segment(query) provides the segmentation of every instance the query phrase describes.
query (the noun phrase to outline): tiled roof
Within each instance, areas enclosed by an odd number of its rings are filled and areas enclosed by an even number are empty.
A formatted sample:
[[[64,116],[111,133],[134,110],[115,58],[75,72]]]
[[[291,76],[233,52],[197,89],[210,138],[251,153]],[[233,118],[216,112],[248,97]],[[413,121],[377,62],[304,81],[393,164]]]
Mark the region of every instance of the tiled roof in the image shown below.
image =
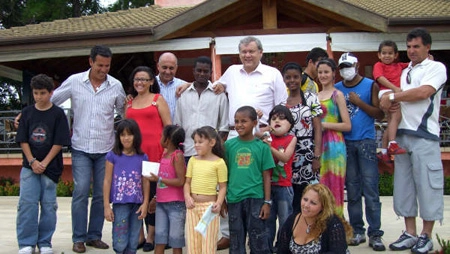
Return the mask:
[[[445,17],[450,17],[450,1],[448,0],[376,0],[342,0],[342,1],[353,5],[387,18],[422,18]]]
[[[80,33],[101,31],[128,28],[126,29],[138,28],[153,27],[158,25],[188,10],[193,7],[163,7],[153,6],[138,8],[115,12],[111,12],[76,18],[72,18],[50,22],[45,22],[38,24],[28,25],[20,27],[14,27],[10,29],[0,30],[0,39],[15,38],[37,36],[46,36],[58,34],[58,35],[70,33]]]

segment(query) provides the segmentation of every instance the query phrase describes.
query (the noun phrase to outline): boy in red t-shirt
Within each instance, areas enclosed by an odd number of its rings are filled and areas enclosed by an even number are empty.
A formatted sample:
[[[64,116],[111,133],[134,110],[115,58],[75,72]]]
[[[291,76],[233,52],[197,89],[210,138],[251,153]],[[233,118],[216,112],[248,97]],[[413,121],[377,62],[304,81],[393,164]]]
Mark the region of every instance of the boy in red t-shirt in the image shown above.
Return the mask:
[[[408,63],[393,62],[398,58],[398,49],[396,43],[390,40],[386,40],[380,43],[378,51],[378,58],[381,60],[375,64],[373,68],[373,78],[380,86],[379,99],[384,93],[401,92],[400,83],[400,79],[402,72],[402,70],[408,67]],[[387,131],[383,134],[381,155],[378,157],[386,162],[391,162],[390,156],[393,155],[406,153],[406,150],[400,147],[395,141],[397,128],[401,120],[401,111],[399,110],[393,112],[386,112],[388,123]]]

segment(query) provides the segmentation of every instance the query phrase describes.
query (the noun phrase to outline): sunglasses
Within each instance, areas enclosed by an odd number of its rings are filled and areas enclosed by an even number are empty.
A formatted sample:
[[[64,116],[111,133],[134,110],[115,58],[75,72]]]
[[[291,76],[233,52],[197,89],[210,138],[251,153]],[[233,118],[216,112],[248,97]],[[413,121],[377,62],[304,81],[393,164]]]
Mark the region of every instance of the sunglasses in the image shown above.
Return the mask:
[[[410,68],[408,72],[406,77],[406,81],[408,85],[411,84],[412,78],[411,79],[411,74],[412,68]]]

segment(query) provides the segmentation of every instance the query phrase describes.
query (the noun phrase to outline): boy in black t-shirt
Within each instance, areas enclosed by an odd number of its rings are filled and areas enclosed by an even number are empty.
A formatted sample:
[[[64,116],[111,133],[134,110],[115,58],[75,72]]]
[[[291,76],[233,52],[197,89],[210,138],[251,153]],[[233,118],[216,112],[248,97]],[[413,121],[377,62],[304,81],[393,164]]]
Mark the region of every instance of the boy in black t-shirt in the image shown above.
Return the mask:
[[[62,146],[70,145],[70,139],[68,121],[62,109],[49,102],[54,89],[53,80],[44,74],[39,74],[31,79],[31,86],[35,104],[23,109],[15,142],[19,142],[23,153],[23,163],[20,175],[20,195],[17,214],[16,230],[19,247],[19,254],[34,253],[34,249],[37,244],[40,253],[53,254],[51,239],[56,227],[56,212],[57,208],[56,193],[56,186],[63,169]],[[40,217],[39,214],[39,203],[40,205]]]

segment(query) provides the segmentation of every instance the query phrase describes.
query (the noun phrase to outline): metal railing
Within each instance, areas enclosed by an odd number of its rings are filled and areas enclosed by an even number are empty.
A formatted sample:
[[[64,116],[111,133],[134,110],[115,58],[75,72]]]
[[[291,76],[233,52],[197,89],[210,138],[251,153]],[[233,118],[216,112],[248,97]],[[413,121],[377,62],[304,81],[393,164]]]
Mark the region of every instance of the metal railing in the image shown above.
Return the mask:
[[[21,112],[18,110],[12,110],[8,111],[0,111],[0,152],[5,152],[7,153],[15,151],[20,151],[20,147],[15,141],[16,134],[16,130],[14,126],[14,121],[15,117]]]
[[[0,111],[0,153],[17,153],[21,151],[19,144],[17,144],[15,140],[16,134],[16,130],[14,127],[14,120],[16,116],[20,113],[20,110],[11,110],[9,111]],[[444,116],[440,116],[440,125],[441,131],[440,136],[441,138],[440,143],[441,147],[450,147],[450,118]],[[387,122],[376,122],[375,125],[377,137],[376,138],[377,143],[377,147],[381,148],[382,136],[387,127]],[[71,124],[72,114],[70,109],[63,109],[67,116],[69,122],[69,126],[71,129]],[[115,118],[115,126],[122,120],[119,118]],[[65,146],[64,150],[66,151],[69,149]]]

